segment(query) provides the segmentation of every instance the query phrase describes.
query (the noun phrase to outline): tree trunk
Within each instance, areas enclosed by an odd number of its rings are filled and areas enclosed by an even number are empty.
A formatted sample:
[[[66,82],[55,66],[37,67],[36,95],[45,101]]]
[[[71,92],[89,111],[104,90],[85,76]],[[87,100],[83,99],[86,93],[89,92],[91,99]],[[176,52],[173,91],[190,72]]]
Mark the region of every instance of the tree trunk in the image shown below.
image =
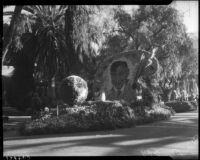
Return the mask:
[[[23,6],[24,5],[19,6],[21,5],[18,6],[18,4],[15,8],[14,13],[11,20],[10,25],[5,35],[3,45],[3,51],[2,62],[2,66],[5,60],[6,55],[8,51],[8,49],[12,41],[13,35],[14,35],[14,31],[16,27],[16,23],[21,13]]]
[[[65,27],[66,41],[67,49],[68,53],[67,53],[69,56],[68,62],[69,66],[68,65],[69,69],[69,74],[73,73],[74,71],[73,66],[77,66],[75,64],[77,63],[75,51],[73,41],[73,36],[74,26],[73,28],[74,22],[74,18],[77,7],[78,6],[73,5],[69,5],[68,8],[65,13]]]
[[[136,74],[133,81],[133,85],[132,88],[135,89],[136,84],[138,79],[139,79],[143,72],[146,65],[147,65],[149,59],[150,58],[145,56],[147,55],[141,55],[145,57],[144,58],[140,60],[139,65],[137,69]]]

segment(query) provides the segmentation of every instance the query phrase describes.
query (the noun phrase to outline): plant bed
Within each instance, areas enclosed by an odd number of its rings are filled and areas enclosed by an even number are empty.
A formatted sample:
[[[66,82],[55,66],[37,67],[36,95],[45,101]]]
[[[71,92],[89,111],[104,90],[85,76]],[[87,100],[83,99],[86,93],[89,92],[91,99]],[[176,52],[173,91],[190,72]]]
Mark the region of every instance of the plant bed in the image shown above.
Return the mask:
[[[123,128],[130,127],[134,126],[136,122],[134,114],[132,109],[127,106],[123,106],[120,102],[116,101],[109,101],[105,102],[99,101],[93,102],[85,102],[84,104],[71,108],[66,108],[64,112],[57,117],[53,114],[45,115],[39,118],[26,123],[20,127],[20,133],[23,135],[31,135],[44,134],[67,133],[89,131],[112,130],[118,128]]]
[[[184,112],[196,110],[198,106],[197,102],[193,101],[169,101],[171,102],[166,102],[165,105],[166,105],[173,108],[175,111],[175,112],[179,113]]]
[[[170,118],[171,116],[175,114],[175,111],[171,108],[162,104],[155,104],[151,107],[145,106],[132,106],[133,109],[136,117],[136,125],[141,125],[154,122],[157,121],[166,120]]]
[[[198,104],[198,102],[196,101],[190,101],[190,102],[197,110]]]
[[[47,134],[70,133],[79,132],[92,131],[113,130],[119,128],[126,128],[131,127],[136,125],[140,125],[156,121],[169,119],[174,113],[173,109],[163,104],[156,104],[151,107],[143,106],[133,106],[129,107],[128,105],[123,105],[118,101],[108,101],[104,102],[100,101],[89,101],[91,102],[86,102],[81,105],[78,105],[71,108],[67,107],[68,108],[61,107],[63,111],[58,114],[60,115],[56,117],[55,110],[47,114],[43,114],[41,117],[26,123],[21,126],[20,130],[21,135],[32,135]]]

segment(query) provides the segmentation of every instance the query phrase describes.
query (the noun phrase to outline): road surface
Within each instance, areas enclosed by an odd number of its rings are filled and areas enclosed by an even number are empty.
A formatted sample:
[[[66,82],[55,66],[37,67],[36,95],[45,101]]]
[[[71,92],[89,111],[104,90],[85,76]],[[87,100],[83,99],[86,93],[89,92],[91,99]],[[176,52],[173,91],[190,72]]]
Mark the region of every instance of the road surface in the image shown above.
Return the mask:
[[[3,152],[4,156],[107,156],[132,155],[141,156],[139,155],[148,156],[164,156],[181,157],[198,158],[198,112],[188,112],[186,113],[178,113],[169,120],[157,122],[150,124],[138,126],[132,128],[120,129],[112,131],[91,132],[83,133],[42,136],[20,137],[4,137],[3,146]]]

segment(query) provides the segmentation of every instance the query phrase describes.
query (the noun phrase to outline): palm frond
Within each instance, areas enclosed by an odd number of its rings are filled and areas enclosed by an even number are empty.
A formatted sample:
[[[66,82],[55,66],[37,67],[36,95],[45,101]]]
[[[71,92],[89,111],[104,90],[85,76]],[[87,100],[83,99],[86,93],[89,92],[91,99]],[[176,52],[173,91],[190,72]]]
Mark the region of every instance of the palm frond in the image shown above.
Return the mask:
[[[23,9],[24,10],[32,14],[34,14],[34,10],[29,6],[24,6]]]
[[[64,14],[59,14],[61,15],[57,15],[53,20],[56,25],[57,21],[59,21],[62,16],[63,18]]]

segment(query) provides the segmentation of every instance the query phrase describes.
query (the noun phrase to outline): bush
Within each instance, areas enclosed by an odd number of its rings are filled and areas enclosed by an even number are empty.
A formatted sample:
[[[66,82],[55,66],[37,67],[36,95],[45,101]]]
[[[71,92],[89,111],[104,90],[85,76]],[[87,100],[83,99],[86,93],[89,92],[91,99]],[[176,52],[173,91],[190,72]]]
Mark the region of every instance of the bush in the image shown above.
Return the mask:
[[[173,108],[177,113],[191,111],[196,110],[198,105],[197,102],[193,101],[189,102],[190,101],[169,101],[171,102],[166,102],[165,105],[166,105]]]
[[[198,102],[196,101],[190,101],[190,102],[197,110],[198,104]]]
[[[89,131],[112,130],[118,128],[123,128],[135,126],[135,124],[143,124],[150,123],[155,121],[164,120],[168,119],[170,116],[174,114],[174,110],[169,107],[162,104],[155,104],[151,107],[143,106],[135,106],[131,105],[131,107],[126,105],[122,105],[119,101],[108,101],[104,102],[100,101],[90,101],[76,106],[72,108],[67,107],[66,109],[62,108],[62,113],[58,117],[55,115],[55,111],[44,114],[39,118],[26,123],[22,127],[21,125],[20,131],[22,135],[50,134],[61,133],[68,133]]]
[[[163,104],[153,104],[152,107],[144,106],[132,106],[133,109],[136,117],[136,124],[139,125],[140,125],[153,122],[155,121],[166,120],[170,118],[172,114],[173,116],[175,112],[172,108],[171,108],[167,106],[166,106]]]
[[[48,134],[59,133],[68,133],[86,131],[108,130],[125,127],[130,127],[135,125],[135,117],[132,109],[127,106],[123,106],[120,102],[116,101],[112,102],[105,102],[98,101],[94,102],[87,102],[81,105],[77,106],[73,108],[67,108],[65,113],[58,116],[44,116],[38,119],[36,119],[30,122],[25,123],[20,129],[21,134],[24,135]],[[50,115],[52,114],[47,114]]]

